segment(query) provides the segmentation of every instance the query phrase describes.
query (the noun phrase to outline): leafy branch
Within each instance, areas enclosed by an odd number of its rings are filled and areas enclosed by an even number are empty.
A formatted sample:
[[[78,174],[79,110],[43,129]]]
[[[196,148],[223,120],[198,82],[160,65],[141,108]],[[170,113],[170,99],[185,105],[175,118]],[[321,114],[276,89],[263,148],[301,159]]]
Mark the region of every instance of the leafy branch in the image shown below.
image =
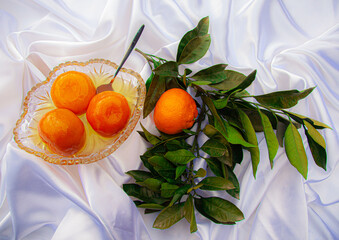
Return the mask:
[[[152,134],[141,125],[142,129],[139,133],[145,141],[149,143],[149,148],[140,158],[147,171],[141,170],[135,170],[126,172],[137,181],[133,184],[124,184],[123,189],[130,196],[136,198],[135,203],[139,208],[144,208],[146,213],[160,212],[154,223],[153,227],[161,229],[168,228],[183,218],[190,222],[190,232],[197,231],[195,211],[216,223],[223,224],[234,224],[244,218],[243,213],[231,202],[219,197],[204,197],[208,191],[224,191],[239,200],[240,187],[236,176],[233,171],[235,165],[242,163],[244,150],[250,152],[254,178],[260,161],[260,155],[256,133],[263,131],[266,141],[271,169],[274,165],[274,159],[280,146],[285,148],[286,154],[290,162],[306,180],[308,171],[308,161],[300,133],[297,129],[303,126],[315,163],[326,171],[326,145],[324,139],[317,129],[330,128],[326,125],[316,120],[285,110],[294,106],[312,92],[315,88],[309,88],[303,91],[294,90],[280,91],[262,95],[250,95],[246,90],[256,78],[256,71],[251,72],[248,76],[232,70],[226,70],[227,64],[217,64],[193,73],[186,65],[193,63],[203,57],[210,47],[211,39],[208,33],[209,23],[209,18],[205,17],[199,21],[197,27],[186,33],[179,43],[175,62],[136,50],[144,56],[152,70],[152,74],[146,82],[147,92],[144,107],[144,118],[148,116],[153,110],[162,93],[171,88],[191,89],[196,93],[195,97],[199,107],[199,115],[193,128],[174,135],[168,135],[161,132],[159,136]],[[210,174],[203,168],[194,171],[194,162],[196,158],[204,159],[207,164]],[[199,147],[198,138],[204,134],[208,139]],[[184,65],[183,73],[179,73],[179,65]],[[206,157],[201,156],[201,152],[205,153]],[[256,101],[248,101],[249,98]]]

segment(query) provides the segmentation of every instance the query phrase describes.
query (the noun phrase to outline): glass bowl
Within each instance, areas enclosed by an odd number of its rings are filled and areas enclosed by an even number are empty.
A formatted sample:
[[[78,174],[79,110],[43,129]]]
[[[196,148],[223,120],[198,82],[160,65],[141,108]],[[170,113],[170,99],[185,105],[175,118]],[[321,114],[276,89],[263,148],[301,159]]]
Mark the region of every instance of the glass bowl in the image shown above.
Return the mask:
[[[50,96],[50,90],[54,81],[61,73],[72,70],[86,73],[92,80],[96,87],[111,80],[118,66],[114,63],[108,60],[100,59],[92,59],[86,62],[69,62],[63,63],[53,69],[45,81],[37,84],[29,91],[25,99],[23,112],[14,129],[14,138],[19,147],[27,152],[35,155],[50,163],[62,165],[86,164],[98,161],[110,155],[129,137],[139,120],[141,114],[146,92],[144,81],[139,74],[129,69],[122,68],[119,73],[113,84],[114,90],[124,95],[128,101],[131,111],[131,115],[126,127],[112,137],[103,137],[95,132],[88,123],[85,114],[78,116],[84,124],[86,133],[86,142],[83,148],[78,152],[71,156],[65,156],[59,155],[51,151],[41,139],[37,130],[39,121],[45,113],[56,108]]]

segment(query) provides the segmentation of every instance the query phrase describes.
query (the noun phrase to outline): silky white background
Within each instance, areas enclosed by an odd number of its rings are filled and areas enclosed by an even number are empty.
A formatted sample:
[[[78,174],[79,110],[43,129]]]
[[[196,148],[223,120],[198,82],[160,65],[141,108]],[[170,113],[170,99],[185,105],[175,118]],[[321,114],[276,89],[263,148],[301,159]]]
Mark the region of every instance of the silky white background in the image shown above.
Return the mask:
[[[0,239],[56,240],[65,239],[232,239],[339,239],[339,184],[338,154],[339,138],[338,134],[339,102],[339,0],[262,0],[166,1],[54,0],[0,0],[0,183]],[[247,74],[257,68],[257,79],[248,89],[251,94],[261,94],[273,91],[317,87],[311,95],[290,110],[321,121],[331,126],[332,130],[321,131],[327,143],[328,164],[326,172],[314,164],[306,139],[301,130],[309,161],[309,171],[307,181],[290,165],[282,148],[278,152],[273,170],[270,169],[265,141],[262,134],[258,135],[261,156],[256,181],[253,177],[249,154],[245,152],[243,163],[235,169],[241,185],[240,201],[224,195],[244,212],[245,219],[233,226],[216,225],[197,214],[198,232],[190,234],[186,219],[167,230],[159,230],[151,228],[156,214],[144,215],[121,189],[122,184],[130,180],[124,172],[140,167],[139,155],[145,151],[146,145],[135,131],[119,149],[109,157],[96,163],[78,166],[60,166],[52,165],[19,149],[13,140],[12,130],[21,113],[23,100],[29,90],[37,83],[45,80],[46,74],[55,66],[66,61],[86,61],[92,58],[104,58],[119,63],[141,23],[146,26],[137,47],[145,52],[159,55],[168,59],[174,59],[178,44],[183,34],[195,27],[199,20],[206,16],[210,16],[211,47],[205,57],[189,67],[194,70],[219,63],[228,63],[230,68]],[[139,72],[145,80],[151,72],[142,57],[134,52],[124,66]],[[155,132],[151,118],[141,120],[145,126]],[[198,161],[196,165],[204,164]]]

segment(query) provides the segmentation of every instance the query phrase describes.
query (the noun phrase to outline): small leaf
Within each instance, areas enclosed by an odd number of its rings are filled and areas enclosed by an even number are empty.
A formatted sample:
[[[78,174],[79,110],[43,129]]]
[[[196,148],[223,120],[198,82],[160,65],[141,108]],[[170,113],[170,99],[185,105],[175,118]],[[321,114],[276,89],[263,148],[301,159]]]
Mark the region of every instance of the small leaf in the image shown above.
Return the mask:
[[[179,187],[179,186],[173,184],[167,183],[162,183],[161,186],[161,197],[165,198],[169,198],[173,197],[175,192]]]
[[[308,164],[306,153],[303,144],[302,139],[296,127],[291,123],[290,123],[287,128],[285,132],[285,150],[288,158],[290,162],[301,174],[307,180]]]
[[[148,188],[139,186],[140,185],[134,184],[123,184],[123,190],[130,196],[136,197],[137,198],[145,202],[151,203],[162,204],[169,200],[165,199],[161,198],[160,194],[150,190]]]
[[[215,158],[205,158],[205,160],[213,173],[217,176],[222,177],[223,175],[221,168],[222,168],[222,164]]]
[[[286,124],[280,121],[278,121],[277,124],[277,130],[276,134],[278,141],[279,145],[282,147],[283,147],[283,142],[285,134],[285,132],[287,128],[288,124]]]
[[[227,150],[225,145],[215,139],[211,138],[210,138],[201,146],[201,150],[202,150],[208,154],[212,157],[220,157],[224,155],[226,151]]]
[[[258,165],[260,160],[260,156],[256,134],[251,122],[247,115],[240,109],[238,109],[240,119],[243,127],[245,131],[246,136],[249,143],[250,143],[255,146],[248,149],[250,151],[252,163],[253,172],[253,176],[256,177],[256,173]]]
[[[183,50],[188,43],[194,38],[198,36],[202,36],[208,33],[209,25],[209,17],[205,17],[200,20],[196,28],[193,29],[187,32],[182,38],[178,46],[176,61],[178,62]],[[187,75],[189,74],[188,72]]]
[[[194,177],[196,178],[201,177],[205,177],[206,175],[206,170],[202,168],[199,168],[196,173]]]
[[[193,202],[193,198],[190,194],[185,203],[184,208],[185,215],[184,215],[186,219],[190,224],[190,232],[192,233],[197,231],[197,225],[195,215]]]
[[[279,148],[279,145],[278,140],[275,134],[272,126],[270,121],[268,117],[258,109],[258,111],[260,115],[262,123],[267,146],[268,149],[270,162],[271,168],[273,168],[273,162],[274,158],[276,155]]]
[[[165,207],[159,204],[149,203],[145,203],[137,205],[138,208],[142,208],[153,209],[160,210],[165,208]]]
[[[180,150],[173,151],[169,151],[165,154],[165,158],[167,159],[176,165],[180,165],[179,164],[183,165],[188,163],[197,157],[192,153],[192,152],[185,149],[178,149]]]
[[[210,83],[208,84],[215,84],[219,82],[224,80],[226,78],[226,74],[224,70],[227,66],[227,64],[217,64],[199,71],[190,78],[192,78],[198,81],[206,81]]]
[[[174,168],[174,165],[169,162],[165,157],[161,156],[153,156],[149,158],[148,161],[153,167],[156,167],[164,169],[167,168]]]
[[[306,132],[311,136],[314,141],[319,144],[322,148],[326,149],[326,143],[323,137],[308,121],[304,120],[303,119],[303,123],[306,128],[307,128]]]
[[[185,171],[187,167],[188,166],[184,165],[182,166],[177,166],[176,168],[176,172],[175,179],[178,179]]]
[[[239,72],[231,70],[225,70],[226,77],[224,81],[220,82],[221,83],[210,85],[214,88],[225,91],[229,91],[229,90],[233,89],[241,84],[246,78],[247,77],[243,74]]]
[[[148,178],[154,177],[153,176],[153,174],[149,172],[141,170],[132,170],[125,173],[131,176],[137,181],[141,181],[141,182],[147,179]]]
[[[170,151],[172,151],[180,149],[186,149],[191,147],[185,140],[181,140],[181,141],[177,139],[173,139],[173,140],[168,141],[166,144],[167,149]]]
[[[179,73],[178,72],[178,64],[174,61],[169,61],[162,64],[153,70],[155,74],[159,75],[160,76],[164,76],[177,77]]]
[[[198,86],[204,85],[208,85],[212,83],[209,81],[205,81],[201,80],[203,81],[194,81],[190,82],[189,86],[194,85],[192,84],[196,85],[200,85]]]
[[[235,188],[233,189],[226,190],[230,195],[238,199],[239,199],[240,190],[240,186],[237,178],[233,171],[229,168],[227,166],[228,176],[228,180],[230,180],[231,181]]]
[[[207,105],[213,116],[214,120],[214,124],[219,131],[223,133],[223,135],[227,135],[226,129],[221,118],[216,109],[211,98],[208,97],[203,95],[201,98],[206,105]]]
[[[159,143],[160,141],[160,139],[156,136],[152,134],[148,131],[145,128],[142,124],[141,122],[140,124],[141,128],[143,129],[143,133],[144,133],[147,140],[147,141],[153,145],[155,145]]]
[[[207,198],[194,198],[194,203],[196,208],[202,215],[216,223],[229,224],[233,224],[237,221],[243,220],[244,218],[243,213],[232,203],[228,201],[221,198],[215,197],[211,197]]]
[[[165,90],[166,86],[166,78],[162,76],[155,74],[149,88],[149,90],[146,95],[144,104],[143,113],[143,118],[146,118],[153,110],[158,100],[162,94]]]
[[[181,55],[180,56],[178,62],[178,64],[188,64],[196,62],[198,60],[204,56],[208,50],[211,42],[211,38],[209,34],[207,34],[202,36],[198,36],[189,41],[185,47],[184,48]]]
[[[314,160],[317,165],[322,168],[326,171],[327,157],[326,149],[326,145],[321,141],[323,140],[322,135],[320,139],[318,135],[314,133],[312,134],[316,136],[312,136],[309,132],[316,131],[314,127],[310,124],[309,123],[304,125],[305,134],[307,138],[310,149]],[[318,141],[314,140],[317,139],[318,139]],[[317,143],[320,142],[321,144]],[[306,126],[307,128],[307,129],[305,128]],[[311,131],[309,130],[312,129]]]
[[[187,194],[187,193],[190,188],[192,186],[187,184],[182,186],[176,190],[172,199],[169,205],[170,206],[171,206],[176,202],[181,199],[183,195]]]
[[[239,144],[245,147],[256,147],[253,140],[253,143],[252,143],[245,141],[241,134],[237,129],[232,126],[226,121],[224,121],[224,124],[226,128],[227,134],[229,136],[223,136],[232,144]]]
[[[205,177],[200,183],[204,185],[199,189],[206,190],[226,190],[233,189],[235,188],[231,181],[228,180],[222,177]]]
[[[226,98],[218,98],[220,99],[213,100],[213,104],[214,104],[216,109],[222,109],[226,107],[228,103],[228,100],[230,99]]]
[[[279,91],[267,94],[256,96],[253,97],[260,103],[267,106],[272,107],[276,109],[285,109],[290,108],[294,106],[298,103],[298,101],[306,97],[313,91],[314,87],[313,88],[309,88],[301,92],[297,90]]]
[[[183,218],[185,214],[184,207],[184,203],[180,203],[169,207],[167,207],[161,211],[155,220],[153,226],[155,228],[162,229],[166,229],[170,227],[179,221]]]
[[[249,74],[239,85],[231,90],[233,92],[240,90],[240,91],[244,90],[251,85],[254,80],[255,80],[256,74],[256,70],[255,70]]]
[[[136,183],[141,186],[147,187],[149,189],[155,192],[160,192],[160,188],[162,183],[163,182],[159,180],[154,178],[148,178],[146,179],[142,182],[137,181]]]
[[[311,125],[317,129],[322,129],[327,128],[332,129],[332,128],[325,124],[316,120],[306,117],[302,115],[290,112],[283,110],[286,113],[293,119],[298,122],[302,124],[303,122],[303,120],[305,120],[310,123]]]

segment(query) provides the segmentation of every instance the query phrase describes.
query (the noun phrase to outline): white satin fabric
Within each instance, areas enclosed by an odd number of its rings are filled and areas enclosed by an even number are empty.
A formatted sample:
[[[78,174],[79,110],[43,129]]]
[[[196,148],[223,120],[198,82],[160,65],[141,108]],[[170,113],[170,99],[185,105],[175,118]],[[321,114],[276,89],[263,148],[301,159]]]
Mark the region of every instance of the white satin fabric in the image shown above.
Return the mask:
[[[339,126],[339,0],[276,0],[198,1],[84,0],[80,1],[62,0],[0,0],[0,161],[1,165],[0,214],[0,239],[39,240],[82,239],[192,239],[215,240],[226,239],[339,239],[339,170],[338,166]],[[224,195],[244,212],[245,219],[233,226],[217,225],[197,214],[198,232],[189,234],[189,225],[183,220],[168,230],[153,229],[152,224],[157,214],[145,215],[135,207],[132,201],[122,190],[122,184],[131,180],[124,172],[141,167],[139,157],[147,148],[136,131],[140,129],[139,125],[125,143],[110,157],[93,164],[76,166],[62,166],[52,165],[18,148],[13,139],[12,130],[21,113],[23,100],[27,93],[35,84],[44,80],[50,69],[65,61],[86,61],[92,58],[104,58],[119,63],[137,30],[144,23],[146,27],[137,47],[145,52],[159,55],[168,59],[174,59],[178,43],[185,32],[194,28],[200,19],[210,15],[211,47],[205,57],[189,67],[193,70],[219,63],[228,63],[230,68],[247,74],[257,68],[257,79],[248,89],[252,95],[291,89],[302,90],[314,86],[318,86],[308,97],[291,110],[321,121],[331,126],[333,130],[320,131],[327,143],[328,164],[326,172],[314,164],[305,136],[302,134],[309,160],[309,172],[307,181],[290,165],[282,147],[278,152],[273,170],[270,169],[266,144],[262,134],[258,135],[261,158],[256,179],[253,178],[249,155],[245,153],[243,163],[235,169],[241,185],[240,201]],[[145,80],[150,74],[149,67],[140,55],[134,51],[124,66],[139,72]],[[140,120],[149,129],[154,130],[151,118]]]

